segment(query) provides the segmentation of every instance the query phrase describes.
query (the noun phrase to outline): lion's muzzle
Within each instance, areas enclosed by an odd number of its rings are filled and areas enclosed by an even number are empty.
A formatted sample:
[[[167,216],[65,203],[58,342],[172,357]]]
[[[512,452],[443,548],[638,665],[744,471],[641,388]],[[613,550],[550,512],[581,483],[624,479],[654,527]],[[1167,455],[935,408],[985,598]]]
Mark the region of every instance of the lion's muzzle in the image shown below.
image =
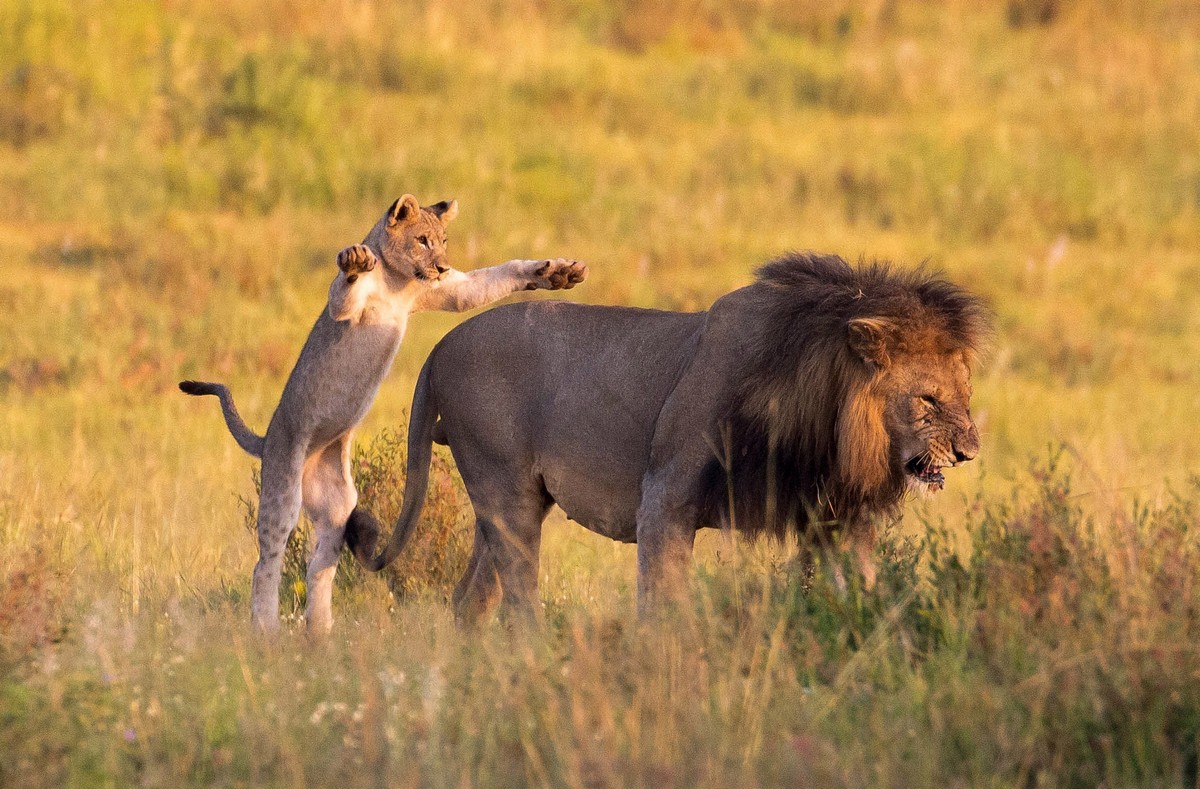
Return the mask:
[[[953,448],[956,464],[963,463],[974,459],[978,455],[980,446],[979,435],[976,425],[970,421],[967,428],[961,435],[957,436],[953,444]]]

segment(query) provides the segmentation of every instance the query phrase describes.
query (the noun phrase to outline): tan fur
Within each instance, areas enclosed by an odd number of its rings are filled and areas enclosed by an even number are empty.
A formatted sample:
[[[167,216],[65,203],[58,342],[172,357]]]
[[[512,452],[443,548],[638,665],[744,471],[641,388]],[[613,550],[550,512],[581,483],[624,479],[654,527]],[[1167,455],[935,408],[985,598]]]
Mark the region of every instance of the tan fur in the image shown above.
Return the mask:
[[[315,524],[317,543],[307,569],[307,622],[311,632],[327,633],[332,625],[331,602],[333,579],[348,519],[369,517],[356,509],[357,497],[349,470],[352,433],[366,413],[396,354],[412,312],[427,310],[460,311],[482,306],[519,290],[568,288],[585,279],[586,267],[572,260],[515,260],[493,267],[465,273],[452,270],[447,263],[445,225],[458,213],[453,200],[422,209],[413,196],[406,195],[394,203],[360,244],[344,249],[337,257],[339,272],[330,287],[327,307],[316,321],[286,385],[265,436],[256,436],[241,419],[225,386],[185,380],[179,387],[188,394],[219,396],[229,429],[243,449],[262,458],[262,484],[257,527],[260,557],[253,574],[252,615],[257,628],[270,632],[278,627],[279,582],[284,548],[302,507]]]
[[[889,476],[889,469],[891,440],[884,423],[886,400],[877,393],[877,383],[873,380],[853,387],[845,403],[841,404],[837,418],[838,471],[840,478],[862,491],[872,491],[884,486]]]

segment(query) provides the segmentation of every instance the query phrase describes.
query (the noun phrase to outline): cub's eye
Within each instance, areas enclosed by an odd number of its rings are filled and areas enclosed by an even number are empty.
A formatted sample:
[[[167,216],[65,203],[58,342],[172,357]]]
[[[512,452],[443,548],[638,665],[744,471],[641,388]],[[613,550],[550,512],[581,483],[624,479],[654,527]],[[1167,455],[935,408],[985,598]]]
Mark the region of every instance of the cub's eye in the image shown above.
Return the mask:
[[[919,398],[925,405],[931,408],[938,408],[940,404],[936,398],[930,395],[924,395]]]
[[[427,236],[420,236],[417,240],[419,244],[423,247],[428,248],[430,247],[429,240]]]

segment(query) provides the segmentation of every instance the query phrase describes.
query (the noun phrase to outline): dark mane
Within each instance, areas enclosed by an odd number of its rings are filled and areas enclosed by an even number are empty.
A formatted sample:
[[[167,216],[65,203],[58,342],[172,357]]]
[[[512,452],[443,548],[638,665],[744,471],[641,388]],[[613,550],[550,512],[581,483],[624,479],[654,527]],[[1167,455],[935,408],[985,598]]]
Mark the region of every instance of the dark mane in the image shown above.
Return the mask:
[[[860,429],[843,416],[870,397],[868,385],[875,376],[874,368],[852,351],[848,343],[849,323],[856,319],[883,319],[895,328],[899,351],[927,349],[943,353],[963,352],[970,365],[988,330],[988,315],[980,300],[923,267],[901,271],[884,262],[860,263],[856,268],[834,254],[790,253],[761,267],[755,285],[754,326],[747,326],[747,351],[737,367],[716,435],[717,452],[702,474],[700,496],[704,524],[779,535],[793,529],[805,532],[813,522],[834,522],[847,528],[879,514],[896,514],[906,489],[903,471],[891,462],[875,476],[858,466],[856,458],[887,452],[888,438],[883,429]]]

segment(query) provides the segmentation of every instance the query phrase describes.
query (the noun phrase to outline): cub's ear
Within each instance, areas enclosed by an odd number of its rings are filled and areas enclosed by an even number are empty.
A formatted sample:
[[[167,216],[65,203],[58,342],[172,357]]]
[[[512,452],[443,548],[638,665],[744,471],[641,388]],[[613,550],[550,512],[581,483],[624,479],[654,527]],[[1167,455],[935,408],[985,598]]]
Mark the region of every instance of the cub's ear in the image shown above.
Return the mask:
[[[855,318],[848,322],[848,344],[852,351],[865,361],[885,368],[890,364],[893,349],[894,327],[888,320],[880,318]]]
[[[458,205],[456,200],[450,200],[448,201],[443,201],[427,207],[427,210],[434,214],[441,222],[445,226],[449,224],[452,220],[456,218],[458,211]]]
[[[419,215],[420,207],[415,197],[410,194],[406,194],[394,202],[388,211],[388,227],[391,228],[411,221]]]

